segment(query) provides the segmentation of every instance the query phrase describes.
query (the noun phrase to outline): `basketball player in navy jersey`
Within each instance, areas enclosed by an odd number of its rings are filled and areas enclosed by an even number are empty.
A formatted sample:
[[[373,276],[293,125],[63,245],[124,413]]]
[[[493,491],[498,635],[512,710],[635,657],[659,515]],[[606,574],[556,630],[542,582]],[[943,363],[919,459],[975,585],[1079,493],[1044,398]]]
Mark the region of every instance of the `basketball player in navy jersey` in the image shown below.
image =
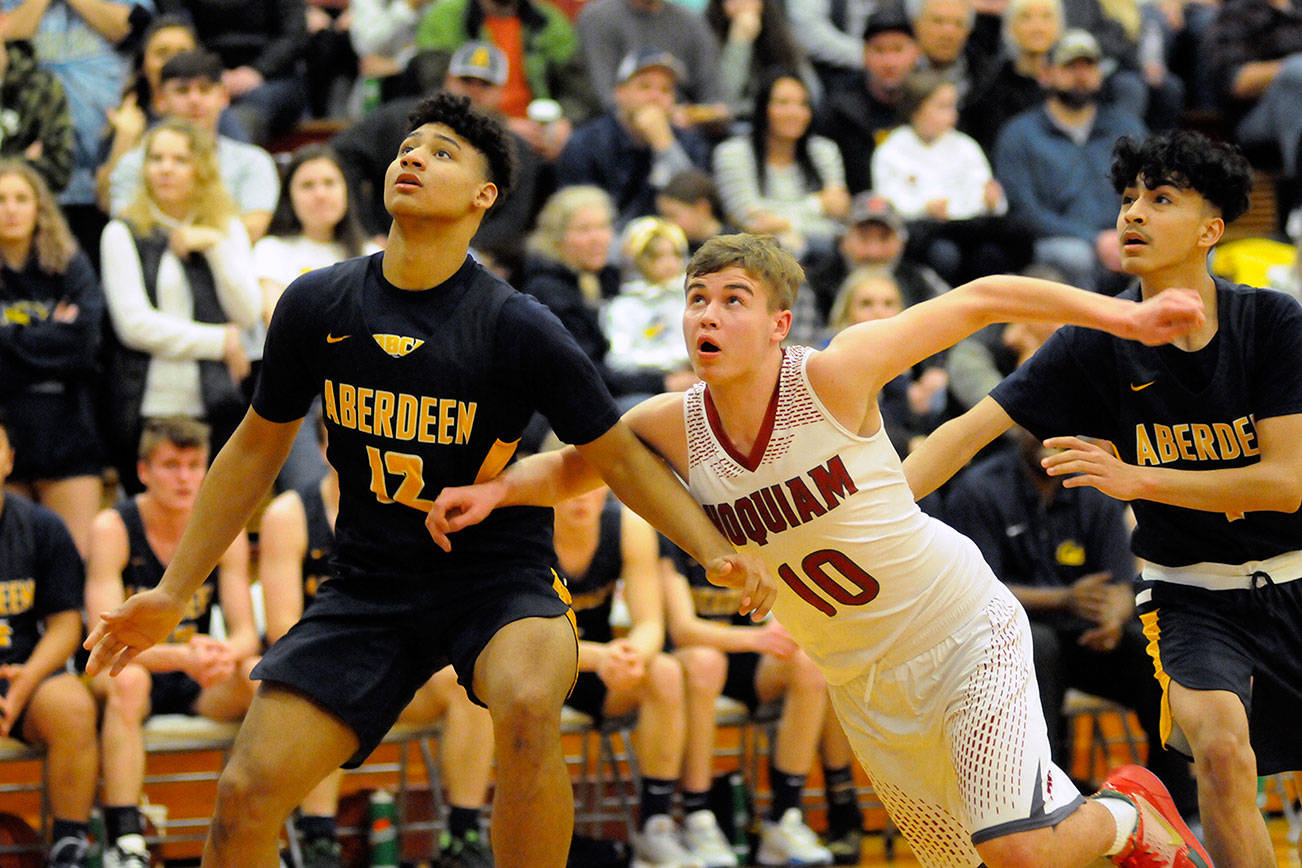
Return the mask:
[[[49,868],[82,868],[87,864],[89,819],[95,795],[99,753],[96,736],[97,710],[92,696],[78,676],[64,669],[82,634],[83,566],[72,538],[62,520],[49,509],[3,489],[14,460],[5,418],[0,410],[0,735],[45,747],[45,784],[52,818],[52,840],[46,864]]]
[[[505,467],[530,416],[540,410],[561,438],[578,446],[626,503],[703,559],[719,582],[747,588],[746,608],[766,612],[776,588],[754,557],[736,554],[664,465],[624,425],[598,374],[564,328],[542,305],[516,292],[466,255],[484,214],[511,182],[510,142],[499,123],[472,109],[466,99],[440,93],[412,111],[409,134],[385,176],[385,204],[394,218],[386,251],[306,274],[287,288],[270,323],[261,375],[251,410],[213,464],[185,535],[158,588],[135,596],[99,622],[85,644],[93,650],[87,671],[116,670],[174,629],[183,602],[245,523],[279,469],[313,397],[321,394],[328,433],[328,457],[341,479],[334,571],[300,621],[272,646],[252,675],[262,681],[221,779],[204,865],[264,868],[276,865],[278,827],[310,789],[336,766],[360,764],[429,675],[450,661],[467,693],[489,709],[494,723],[497,781],[492,838],[496,864],[505,868],[559,868],[565,863],[573,821],[573,798],[560,744],[560,708],[575,676],[576,638],[566,593],[551,568],[549,513],[530,509],[504,511],[446,553],[431,541],[423,520],[440,488],[491,478]]]
[[[770,237],[735,235],[708,240],[688,264],[684,333],[694,369],[704,382],[682,395],[657,395],[627,413],[629,425],[685,478],[692,493],[733,542],[756,552],[783,580],[773,612],[825,674],[838,719],[885,806],[921,863],[932,868],[1080,867],[1104,855],[1130,868],[1209,868],[1209,862],[1155,776],[1133,766],[1112,773],[1096,796],[1085,799],[1052,760],[1033,671],[1028,620],[1009,590],[995,578],[971,541],[919,511],[883,426],[876,399],[881,387],[903,371],[994,321],[1071,322],[1158,344],[1202,324],[1201,304],[1192,293],[1167,293],[1139,305],[1025,277],[985,277],[897,315],[845,329],[823,351],[781,346],[790,329],[792,303],[803,276],[799,264]],[[579,452],[567,450],[530,457],[487,484],[442,492],[427,522],[437,542],[505,504],[549,503],[597,482]]]
[[[330,563],[335,547],[335,525],[339,510],[340,494],[338,473],[327,462],[325,475],[319,482],[286,491],[274,499],[263,512],[259,538],[259,575],[265,607],[267,645],[275,643],[299,620],[321,586],[331,576]],[[481,810],[490,786],[492,755],[482,749],[492,727],[487,710],[471,702],[457,683],[452,667],[444,667],[422,686],[400,717],[401,722],[420,723],[445,720],[439,743],[439,761],[449,809],[447,825],[439,840],[443,862],[467,868],[492,863],[486,841],[481,840]],[[301,868],[339,868],[342,849],[337,839],[336,818],[342,769],[336,769],[314,788],[301,804],[294,821],[300,838]],[[326,451],[324,421],[315,412],[312,417],[323,459]]]
[[[1017,422],[1060,451],[1042,463],[1068,487],[1088,485],[1132,504],[1137,523],[1131,547],[1146,563],[1135,597],[1161,688],[1163,742],[1193,759],[1208,850],[1221,868],[1264,868],[1275,865],[1274,849],[1255,799],[1257,775],[1302,768],[1302,590],[1302,430],[1302,310],[1289,295],[1225,282],[1209,274],[1206,257],[1229,223],[1247,209],[1251,168],[1236,150],[1187,131],[1153,136],[1142,143],[1122,138],[1115,147],[1110,179],[1123,200],[1117,222],[1125,271],[1139,277],[1138,297],[1153,300],[1172,287],[1196,288],[1207,312],[1206,323],[1165,347],[1145,347],[1077,329],[1060,329],[1031,359],[964,415],[942,427],[904,463],[913,492],[922,497],[956,472],[979,448]]]

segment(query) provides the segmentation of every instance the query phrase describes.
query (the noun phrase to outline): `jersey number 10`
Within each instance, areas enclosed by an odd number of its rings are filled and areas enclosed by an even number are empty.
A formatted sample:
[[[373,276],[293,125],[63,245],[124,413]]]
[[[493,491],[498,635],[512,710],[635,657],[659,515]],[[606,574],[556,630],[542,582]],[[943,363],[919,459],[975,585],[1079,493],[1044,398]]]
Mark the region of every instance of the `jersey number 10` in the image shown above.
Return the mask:
[[[801,570],[810,581],[835,601],[846,606],[860,606],[869,603],[878,595],[880,589],[878,581],[843,553],[835,550],[824,549],[812,552],[803,558],[800,565]],[[836,614],[836,608],[811,588],[808,583],[797,575],[790,565],[784,563],[777,570],[778,575],[795,593],[812,606],[830,617]],[[849,582],[860,589],[858,593],[853,593],[828,573],[828,566]]]

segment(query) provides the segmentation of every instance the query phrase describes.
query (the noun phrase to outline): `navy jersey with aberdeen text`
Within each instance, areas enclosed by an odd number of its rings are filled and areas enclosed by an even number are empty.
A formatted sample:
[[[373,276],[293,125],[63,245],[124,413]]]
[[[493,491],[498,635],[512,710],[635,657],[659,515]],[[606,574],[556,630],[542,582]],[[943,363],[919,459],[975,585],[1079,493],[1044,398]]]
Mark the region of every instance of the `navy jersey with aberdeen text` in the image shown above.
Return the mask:
[[[549,510],[521,507],[497,510],[481,523],[457,533],[449,554],[435,546],[423,524],[428,510],[441,489],[490,479],[506,466],[533,411],[542,412],[562,440],[583,445],[609,431],[619,414],[594,367],[556,318],[537,301],[520,294],[469,258],[444,284],[422,291],[399,290],[383,278],[382,252],[311,272],[296,280],[283,294],[269,328],[254,409],[271,422],[286,422],[303,417],[316,394],[322,394],[329,460],[340,476],[341,500],[335,530],[337,567],[343,572],[406,574],[495,568],[503,564],[553,564]]]
[[[1095,330],[1073,327],[1060,328],[1027,362],[990,393],[1016,422],[1042,439],[1059,435],[1082,435],[1110,440],[1125,463],[1197,471],[1246,466],[1260,461],[1256,425],[1260,419],[1302,413],[1302,307],[1284,293],[1232,284],[1216,279],[1218,331],[1206,347],[1190,354],[1172,346],[1149,347]],[[1203,562],[1239,564],[1302,549],[1302,514],[1261,511],[1229,515],[1136,500],[1131,503],[1138,523],[1131,544],[1135,554],[1160,565],[1176,567]],[[1130,290],[1119,297],[1136,299],[1139,291]]]
[[[162,579],[166,565],[162,563],[149,543],[138,503],[134,498],[119,503],[114,507],[126,528],[129,546],[128,561],[122,572],[122,583],[125,596],[129,597],[141,591],[155,588]],[[216,600],[220,570],[218,565],[192,594],[178,625],[166,641],[170,643],[186,643],[196,634],[209,634],[212,608]]]
[[[5,494],[0,509],[0,664],[21,664],[26,662],[41,638],[43,620],[54,613],[82,609],[85,577],[82,562],[71,537],[61,519],[50,510],[11,493]]]

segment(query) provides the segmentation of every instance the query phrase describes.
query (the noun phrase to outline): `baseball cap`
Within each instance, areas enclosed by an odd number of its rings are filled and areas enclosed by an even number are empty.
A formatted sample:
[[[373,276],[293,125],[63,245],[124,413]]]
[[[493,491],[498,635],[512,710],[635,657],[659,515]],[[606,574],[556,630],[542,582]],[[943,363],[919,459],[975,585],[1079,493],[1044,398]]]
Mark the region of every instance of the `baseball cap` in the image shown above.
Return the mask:
[[[891,32],[900,32],[910,36],[914,35],[911,22],[902,6],[894,3],[888,3],[875,10],[867,19],[862,39],[867,42],[880,33]]]
[[[1053,66],[1064,66],[1077,60],[1086,59],[1097,62],[1101,59],[1102,53],[1098,43],[1094,36],[1086,30],[1075,28],[1066,30],[1051,51],[1050,59]]]
[[[849,219],[851,225],[872,222],[881,223],[896,232],[901,232],[904,228],[903,221],[894,207],[885,197],[870,191],[864,191],[854,197],[851,204]]]
[[[650,49],[631,52],[624,57],[617,70],[616,80],[618,84],[623,84],[640,72],[648,68],[657,67],[668,69],[678,81],[685,77],[685,70],[680,60],[670,52],[658,49]]]
[[[453,54],[449,62],[448,75],[459,78],[474,78],[499,86],[506,82],[508,73],[508,60],[504,52],[492,44],[476,41],[463,43]]]

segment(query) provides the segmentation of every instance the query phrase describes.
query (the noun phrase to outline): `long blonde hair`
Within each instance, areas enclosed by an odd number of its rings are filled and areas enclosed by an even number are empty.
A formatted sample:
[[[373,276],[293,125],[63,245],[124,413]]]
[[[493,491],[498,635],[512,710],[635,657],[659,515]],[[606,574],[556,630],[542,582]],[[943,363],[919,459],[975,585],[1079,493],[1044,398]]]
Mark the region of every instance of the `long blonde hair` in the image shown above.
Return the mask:
[[[162,121],[147,132],[142,145],[144,157],[139,188],[134,199],[121,213],[121,217],[140,235],[147,235],[166,223],[144,178],[144,167],[148,162],[149,149],[160,132],[169,131],[182,135],[189,143],[191,161],[194,167],[195,183],[191,206],[191,218],[194,225],[210,227],[225,232],[230,219],[238,216],[239,212],[221,178],[218,166],[215,140],[212,135],[187,121],[173,118]]]
[[[585,207],[592,206],[602,207],[613,221],[616,211],[610,196],[604,189],[593,185],[574,185],[561,188],[550,196],[538,214],[536,227],[526,240],[526,249],[558,262],[565,263],[565,258],[561,251],[560,246],[569,223],[576,212]]]
[[[31,246],[40,270],[48,274],[61,274],[65,272],[71,259],[78,249],[77,243],[55,198],[40,173],[24,160],[12,159],[0,159],[0,177],[12,175],[23,178],[32,189],[36,203],[36,218]]]

